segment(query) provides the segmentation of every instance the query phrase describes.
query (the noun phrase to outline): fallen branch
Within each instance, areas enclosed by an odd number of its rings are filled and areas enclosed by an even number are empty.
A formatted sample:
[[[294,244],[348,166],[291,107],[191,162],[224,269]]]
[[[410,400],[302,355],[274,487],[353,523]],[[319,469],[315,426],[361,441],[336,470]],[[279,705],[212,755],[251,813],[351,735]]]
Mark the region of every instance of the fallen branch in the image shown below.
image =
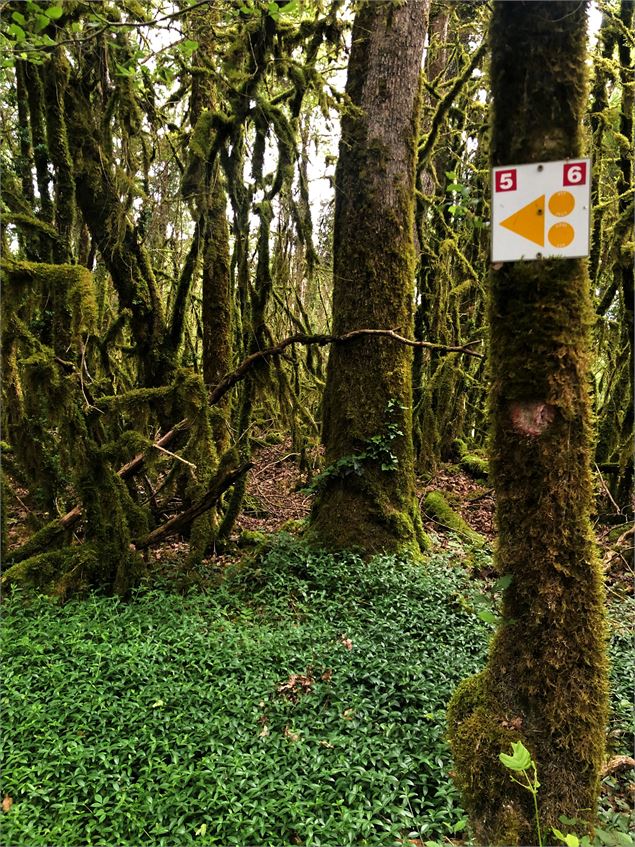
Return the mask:
[[[216,386],[211,389],[208,401],[210,405],[216,405],[229,390],[244,378],[251,369],[258,363],[282,354],[285,349],[294,344],[326,346],[330,344],[349,343],[362,337],[381,337],[388,338],[411,347],[431,349],[443,353],[458,353],[483,359],[484,355],[471,349],[478,341],[470,342],[462,346],[450,346],[424,341],[409,339],[390,329],[357,329],[340,336],[321,334],[314,335],[298,334],[287,337],[276,345],[259,351],[245,358],[235,370],[225,375]],[[8,555],[7,559],[16,563],[47,549],[65,533],[78,523],[82,515],[81,505],[77,505],[54,524],[50,524],[45,527],[46,532],[38,538],[39,532],[18,549]],[[177,435],[189,429],[193,423],[189,420],[183,419],[164,435],[152,444],[148,449],[156,449],[174,455],[163,449],[174,440]],[[144,468],[147,450],[136,455],[133,459],[118,470],[116,475],[125,480],[131,478]]]
[[[254,463],[248,462],[235,469],[222,473],[214,481],[211,487],[199,501],[180,514],[175,516],[151,532],[142,540],[135,542],[136,550],[144,550],[161,542],[168,537],[178,533],[188,526],[198,517],[213,507],[218,501],[224,492],[230,487],[252,467]]]
[[[82,507],[77,505],[56,522],[46,525],[20,547],[7,554],[7,561],[16,564],[51,547],[68,531],[75,527],[82,517]],[[133,459],[118,470],[117,475],[124,480],[128,479],[140,472],[144,468],[146,452],[135,455]],[[169,431],[155,442],[152,447],[162,448],[173,441],[178,434],[190,428],[191,424],[190,420],[184,419],[178,423]]]
[[[635,759],[628,756],[616,756],[609,760],[603,769],[602,773],[602,777],[606,776],[618,770],[625,769],[635,768]]]

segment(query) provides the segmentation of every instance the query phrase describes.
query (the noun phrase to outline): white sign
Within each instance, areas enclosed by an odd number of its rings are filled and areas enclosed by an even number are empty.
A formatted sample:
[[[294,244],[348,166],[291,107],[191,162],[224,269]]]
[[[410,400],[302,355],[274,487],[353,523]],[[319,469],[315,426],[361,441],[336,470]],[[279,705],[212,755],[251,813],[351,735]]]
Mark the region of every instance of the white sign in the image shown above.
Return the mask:
[[[589,252],[591,164],[589,158],[497,167],[492,169],[492,252],[491,259],[493,263],[556,257],[585,257]]]

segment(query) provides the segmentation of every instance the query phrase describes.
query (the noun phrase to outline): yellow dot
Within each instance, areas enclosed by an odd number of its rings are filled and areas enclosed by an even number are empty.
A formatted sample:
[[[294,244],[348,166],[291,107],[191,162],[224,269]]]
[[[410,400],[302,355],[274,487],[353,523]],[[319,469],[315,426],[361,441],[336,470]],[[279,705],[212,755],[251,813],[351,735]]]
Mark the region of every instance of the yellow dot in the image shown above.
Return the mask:
[[[558,191],[550,197],[548,205],[550,212],[554,215],[560,217],[565,216],[571,213],[575,206],[575,198],[569,191]]]
[[[569,224],[565,222],[560,222],[550,227],[548,234],[548,239],[552,246],[559,248],[566,247],[573,241],[575,234],[573,227]]]

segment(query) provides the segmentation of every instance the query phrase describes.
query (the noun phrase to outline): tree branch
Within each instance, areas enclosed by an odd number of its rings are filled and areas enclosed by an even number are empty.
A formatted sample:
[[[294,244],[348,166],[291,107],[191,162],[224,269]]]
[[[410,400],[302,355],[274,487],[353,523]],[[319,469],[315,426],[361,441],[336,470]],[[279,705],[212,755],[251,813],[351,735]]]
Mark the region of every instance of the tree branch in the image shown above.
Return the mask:
[[[135,542],[136,550],[144,550],[161,542],[168,537],[179,532],[190,524],[198,517],[213,507],[220,498],[222,494],[252,467],[254,463],[248,462],[239,467],[223,473],[216,477],[211,486],[202,498],[183,512],[173,517],[150,533],[142,540]]]
[[[290,336],[272,347],[258,351],[245,358],[234,371],[224,376],[221,380],[211,391],[209,400],[210,405],[214,405],[237,383],[243,379],[253,366],[262,361],[282,354],[285,349],[293,344],[300,344],[307,345],[314,344],[321,346],[337,343],[347,343],[363,337],[371,336],[389,338],[411,347],[432,349],[444,353],[459,353],[483,359],[484,355],[469,348],[481,342],[475,341],[462,346],[450,346],[409,339],[390,329],[357,329],[340,336],[323,334],[309,335],[301,333]]]

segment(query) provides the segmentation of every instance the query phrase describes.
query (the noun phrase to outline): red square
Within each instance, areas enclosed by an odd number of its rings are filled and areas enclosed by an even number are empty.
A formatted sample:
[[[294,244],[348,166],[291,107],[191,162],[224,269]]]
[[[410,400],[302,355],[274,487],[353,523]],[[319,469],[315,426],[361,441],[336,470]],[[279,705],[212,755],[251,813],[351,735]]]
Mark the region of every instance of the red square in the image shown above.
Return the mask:
[[[498,192],[515,191],[517,188],[517,173],[516,169],[504,170],[496,171],[495,176],[495,191]]]
[[[587,178],[587,162],[570,162],[563,165],[563,186],[581,186],[586,184]]]

